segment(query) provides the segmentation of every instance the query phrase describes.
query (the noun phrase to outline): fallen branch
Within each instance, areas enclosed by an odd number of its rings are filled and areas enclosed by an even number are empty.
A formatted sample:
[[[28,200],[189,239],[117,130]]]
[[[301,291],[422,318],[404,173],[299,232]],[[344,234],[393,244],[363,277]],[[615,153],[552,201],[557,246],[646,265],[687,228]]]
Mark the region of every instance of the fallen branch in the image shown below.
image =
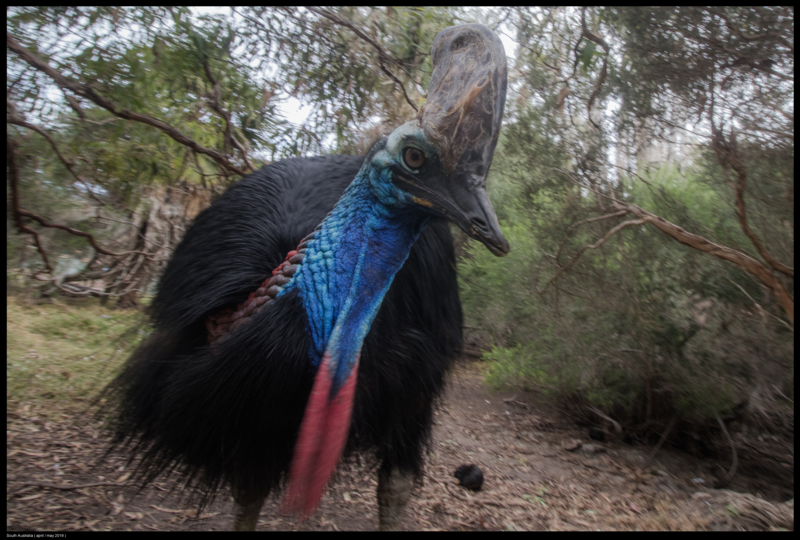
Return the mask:
[[[596,414],[602,418],[610,422],[614,427],[616,434],[622,434],[622,429],[619,423],[603,413],[597,409],[593,407],[589,406],[588,409]]]
[[[641,469],[648,469],[651,465],[657,453],[661,447],[667,439],[677,421],[677,415],[674,415],[670,421],[667,427],[663,433],[660,439],[650,454],[646,459]]]
[[[724,423],[717,413],[716,418],[731,448],[732,454],[732,464],[730,469],[722,479],[716,484],[715,488],[719,489],[724,487],[731,481],[735,474],[738,466],[738,458],[734,442],[727,430]]]
[[[103,482],[98,482],[85,484],[67,485],[62,485],[38,482],[26,482],[21,485],[26,486],[33,486],[53,489],[66,490],[71,490],[102,486],[107,486],[124,487],[130,485],[128,482],[121,483],[105,481]]]

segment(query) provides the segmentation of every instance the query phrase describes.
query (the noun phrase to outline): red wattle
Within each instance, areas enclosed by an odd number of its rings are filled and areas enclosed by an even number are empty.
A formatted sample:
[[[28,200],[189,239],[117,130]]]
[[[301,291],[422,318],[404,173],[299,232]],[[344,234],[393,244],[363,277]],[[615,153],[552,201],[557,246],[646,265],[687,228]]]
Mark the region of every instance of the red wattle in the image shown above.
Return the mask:
[[[348,435],[357,377],[358,361],[333,400],[329,400],[332,377],[330,373],[330,356],[326,353],[317,373],[306,408],[294,452],[287,489],[281,509],[285,513],[297,513],[304,519],[311,515],[318,505],[328,481],[336,466],[344,448]]]

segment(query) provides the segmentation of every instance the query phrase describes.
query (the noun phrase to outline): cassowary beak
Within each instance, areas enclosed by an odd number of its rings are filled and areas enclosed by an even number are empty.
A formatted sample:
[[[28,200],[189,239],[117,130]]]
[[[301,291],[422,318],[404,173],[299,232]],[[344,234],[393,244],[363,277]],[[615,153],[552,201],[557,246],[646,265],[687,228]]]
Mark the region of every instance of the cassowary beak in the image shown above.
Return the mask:
[[[429,87],[428,100],[420,110],[417,119],[427,139],[438,150],[442,174],[423,182],[406,176],[398,179],[406,190],[416,197],[418,203],[453,221],[469,235],[485,244],[492,253],[498,256],[506,255],[510,248],[500,229],[496,215],[485,190],[486,179],[498,139],[504,108],[507,80],[507,66],[504,48],[498,36],[487,27],[477,23],[446,28],[437,35],[432,48],[433,71]]]

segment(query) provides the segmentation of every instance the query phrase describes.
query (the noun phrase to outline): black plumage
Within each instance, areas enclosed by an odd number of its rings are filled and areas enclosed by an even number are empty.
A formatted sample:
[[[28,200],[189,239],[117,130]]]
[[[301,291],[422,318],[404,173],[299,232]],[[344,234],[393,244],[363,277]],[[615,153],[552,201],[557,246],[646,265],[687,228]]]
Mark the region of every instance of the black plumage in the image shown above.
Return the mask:
[[[177,469],[205,500],[228,483],[239,492],[259,497],[280,487],[289,468],[297,433],[315,373],[308,364],[309,337],[294,330],[304,325],[306,314],[293,292],[271,309],[256,315],[231,338],[209,346],[205,318],[242,302],[331,210],[361,166],[363,157],[330,156],[285,160],[266,167],[240,181],[197,217],[165,270],[150,311],[154,334],[139,347],[111,388],[111,403],[116,407],[115,442],[132,444],[142,459],[138,470],[146,482],[165,470]],[[433,404],[442,391],[445,374],[461,347],[462,312],[458,295],[454,251],[448,223],[435,219],[414,245],[404,266],[396,275],[364,342],[349,437],[345,452],[366,451],[375,454],[383,471],[397,470],[417,477],[421,474],[424,448],[430,436]]]

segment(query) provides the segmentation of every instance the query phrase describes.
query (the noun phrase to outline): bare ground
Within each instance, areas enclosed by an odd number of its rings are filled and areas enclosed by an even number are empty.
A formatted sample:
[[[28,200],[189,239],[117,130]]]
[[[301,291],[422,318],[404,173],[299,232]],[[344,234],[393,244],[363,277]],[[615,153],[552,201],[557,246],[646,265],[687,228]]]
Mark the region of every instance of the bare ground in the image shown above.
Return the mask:
[[[416,489],[402,526],[408,530],[745,530],[793,529],[793,462],[779,485],[744,456],[733,488],[748,489],[754,494],[712,489],[714,472],[730,464],[707,462],[662,448],[651,469],[640,469],[652,448],[626,445],[619,440],[597,443],[554,408],[538,404],[535,395],[519,392],[490,393],[483,382],[479,364],[473,363],[455,369],[445,398],[435,418],[434,441],[422,484]],[[231,498],[221,497],[197,518],[195,509],[185,507],[172,477],[165,478],[140,491],[127,484],[128,473],[123,456],[114,455],[99,465],[95,463],[107,440],[107,434],[88,414],[63,411],[56,421],[46,420],[37,407],[27,403],[7,413],[7,531],[98,530],[227,530],[231,521]],[[374,469],[356,462],[343,467],[323,500],[320,510],[303,524],[279,515],[279,500],[270,498],[262,511],[258,530],[372,530],[377,528],[376,475]],[[457,485],[453,473],[460,464],[476,463],[486,475],[483,489],[475,494]]]

